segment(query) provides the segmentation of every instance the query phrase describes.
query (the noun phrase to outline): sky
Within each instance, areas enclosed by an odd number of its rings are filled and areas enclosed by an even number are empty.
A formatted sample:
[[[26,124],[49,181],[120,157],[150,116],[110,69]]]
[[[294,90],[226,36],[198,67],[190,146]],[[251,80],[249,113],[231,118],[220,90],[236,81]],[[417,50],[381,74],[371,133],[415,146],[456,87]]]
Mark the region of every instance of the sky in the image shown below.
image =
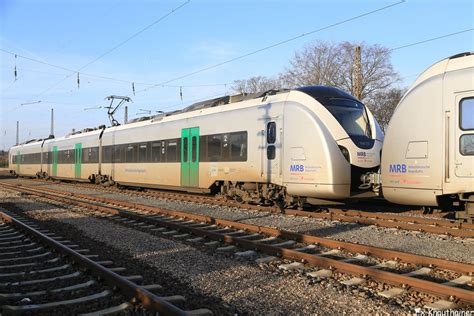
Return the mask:
[[[110,103],[104,99],[110,95],[129,96],[132,100],[128,105],[130,118],[138,117],[154,111],[170,111],[182,108],[194,102],[229,94],[234,81],[260,75],[274,76],[285,70],[295,53],[314,41],[343,42],[364,42],[370,45],[378,44],[388,48],[394,48],[466,30],[470,31],[428,42],[395,50],[391,54],[392,65],[402,79],[399,86],[408,87],[422,71],[437,61],[458,53],[474,50],[474,0],[437,1],[419,0],[362,0],[358,1],[340,0],[239,0],[182,0],[178,1],[92,0],[0,0],[0,150],[6,150],[16,143],[16,121],[20,121],[20,142],[49,135],[51,107],[55,112],[55,135],[59,137],[72,131],[109,123],[106,107]],[[288,42],[192,75],[192,73],[306,33],[312,33]],[[391,7],[339,24],[338,23],[390,5]],[[117,112],[116,119],[123,122],[123,108]],[[79,72],[79,87],[76,81]]]

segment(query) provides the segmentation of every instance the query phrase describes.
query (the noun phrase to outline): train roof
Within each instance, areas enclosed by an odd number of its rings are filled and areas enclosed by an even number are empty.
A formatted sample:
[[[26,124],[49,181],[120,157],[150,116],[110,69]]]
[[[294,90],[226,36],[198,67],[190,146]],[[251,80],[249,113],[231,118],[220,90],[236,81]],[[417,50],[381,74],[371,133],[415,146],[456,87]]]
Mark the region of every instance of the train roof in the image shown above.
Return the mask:
[[[444,74],[445,72],[452,71],[472,67],[474,67],[474,52],[463,52],[444,59],[435,63],[418,76],[418,77],[412,85],[410,89],[407,93],[422,82],[430,78],[435,76]]]
[[[89,136],[98,134],[104,129],[119,128],[127,128],[133,125],[137,126],[151,122],[161,121],[164,118],[180,114],[184,114],[194,111],[202,110],[249,100],[264,98],[275,95],[287,93],[293,90],[302,92],[309,95],[317,100],[336,98],[342,98],[358,100],[351,95],[337,88],[326,86],[314,86],[306,86],[294,89],[289,89],[271,90],[255,93],[246,93],[230,96],[225,96],[199,102],[190,105],[180,110],[175,111],[131,120],[125,124],[117,126],[112,126],[106,127],[103,125],[93,128],[88,128],[70,133],[64,136],[57,138],[53,136],[43,139],[33,139],[12,147],[33,145],[42,142],[68,139],[83,136]]]
[[[355,97],[347,93],[340,89],[334,87],[326,86],[318,86],[306,86],[295,89],[295,90],[303,92],[311,96],[316,99],[325,99],[340,98],[349,99],[353,100],[358,101]]]

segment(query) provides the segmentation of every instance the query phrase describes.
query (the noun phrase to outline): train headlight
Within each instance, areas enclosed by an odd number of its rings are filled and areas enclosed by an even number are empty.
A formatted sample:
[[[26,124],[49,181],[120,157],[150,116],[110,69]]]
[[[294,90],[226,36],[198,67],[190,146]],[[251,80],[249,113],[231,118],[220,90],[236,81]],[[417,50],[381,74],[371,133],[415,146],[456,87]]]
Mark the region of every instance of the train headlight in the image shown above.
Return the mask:
[[[348,149],[343,146],[338,146],[341,151],[341,152],[347,161],[350,163],[350,155]]]

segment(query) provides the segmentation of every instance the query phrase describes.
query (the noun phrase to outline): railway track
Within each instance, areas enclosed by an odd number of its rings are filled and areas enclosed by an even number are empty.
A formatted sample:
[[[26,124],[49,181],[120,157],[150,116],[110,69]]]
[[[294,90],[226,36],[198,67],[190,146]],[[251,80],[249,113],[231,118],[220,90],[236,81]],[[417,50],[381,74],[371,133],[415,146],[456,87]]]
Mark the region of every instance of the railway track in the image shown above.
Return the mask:
[[[400,229],[430,233],[465,238],[474,238],[474,224],[451,220],[403,215],[399,214],[338,209],[329,207],[320,212],[307,211],[290,209],[285,209],[284,213],[288,215],[344,222],[357,223],[367,225],[373,225],[388,228]],[[183,193],[156,191],[148,191],[144,192],[127,190],[127,194],[165,199],[185,201],[199,203],[203,203],[222,206],[237,207],[266,212],[282,213],[277,207],[269,206],[263,206],[248,204],[244,205],[236,201],[228,200],[224,200],[209,196]],[[91,184],[79,183],[75,183],[76,186],[108,192],[122,192],[124,191],[114,187],[103,187]]]
[[[216,251],[229,252],[238,257],[258,257],[260,263],[270,262],[276,260],[286,260],[290,263],[278,265],[279,269],[290,271],[303,271],[309,278],[322,279],[338,274],[342,275],[342,283],[348,286],[383,284],[386,289],[377,293],[381,296],[392,298],[419,292],[432,294],[439,299],[428,304],[430,308],[450,308],[474,305],[474,292],[472,288],[474,265],[396,251],[285,231],[272,228],[247,224],[200,215],[192,214],[103,198],[49,189],[1,184],[6,188],[32,195],[50,202],[77,206],[94,214],[122,224],[186,242],[209,247],[214,247]]]
[[[50,313],[59,314],[92,314],[97,315],[126,312],[145,314],[182,315],[207,315],[212,314],[207,310],[185,311],[171,303],[176,302],[180,303],[184,298],[179,296],[161,297],[153,293],[161,290],[159,284],[140,285],[143,278],[139,275],[126,275],[126,269],[122,267],[115,267],[112,261],[100,261],[99,256],[92,254],[86,249],[80,249],[80,246],[53,233],[43,230],[22,216],[0,208],[0,303],[2,315],[19,314],[27,313],[32,314]]]

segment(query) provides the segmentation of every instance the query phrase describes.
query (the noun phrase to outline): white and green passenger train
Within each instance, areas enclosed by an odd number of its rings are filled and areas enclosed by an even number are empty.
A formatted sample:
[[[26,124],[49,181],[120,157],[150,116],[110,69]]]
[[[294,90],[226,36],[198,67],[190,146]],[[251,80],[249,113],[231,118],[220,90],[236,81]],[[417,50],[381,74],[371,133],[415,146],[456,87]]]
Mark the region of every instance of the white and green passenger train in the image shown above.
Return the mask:
[[[10,168],[12,173],[23,176],[36,176],[63,179],[111,183],[128,186],[150,187],[205,192],[219,192],[240,200],[261,203],[275,202],[281,205],[309,203],[320,203],[320,199],[339,200],[370,193],[367,189],[361,189],[360,175],[379,169],[383,134],[377,122],[369,110],[359,101],[350,95],[336,88],[319,86],[310,86],[292,90],[270,91],[262,94],[229,96],[195,104],[181,111],[156,116],[146,120],[108,128],[103,127],[57,138],[32,141],[10,149]]]

